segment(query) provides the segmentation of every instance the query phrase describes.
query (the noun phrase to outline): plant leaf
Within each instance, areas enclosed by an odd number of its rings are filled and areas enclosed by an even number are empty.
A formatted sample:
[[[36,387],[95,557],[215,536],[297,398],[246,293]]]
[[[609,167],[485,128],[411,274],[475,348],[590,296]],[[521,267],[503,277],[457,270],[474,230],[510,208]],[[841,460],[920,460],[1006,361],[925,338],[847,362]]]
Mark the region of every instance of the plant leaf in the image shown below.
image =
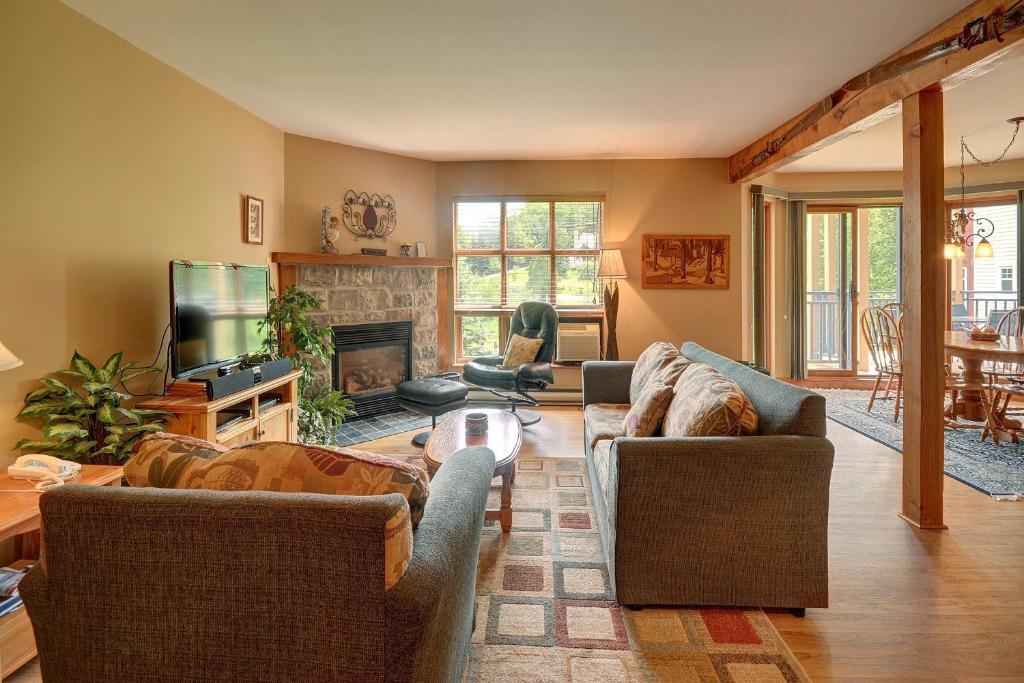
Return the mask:
[[[112,354],[103,365],[101,369],[111,377],[118,373],[122,368],[121,363],[123,355],[123,352],[119,351]]]
[[[93,394],[111,390],[112,388],[109,383],[91,380],[83,382],[82,388]]]
[[[75,394],[72,388],[66,384],[52,377],[47,377],[40,380],[43,383],[52,389],[55,394],[68,395]]]
[[[18,450],[33,452],[39,452],[58,449],[62,447],[61,442],[50,440],[40,440],[20,439],[14,447]]]
[[[54,393],[52,389],[48,387],[43,387],[27,394],[24,400],[26,404],[38,401],[49,397]]]
[[[114,424],[116,420],[115,404],[112,402],[103,402],[98,406],[96,415],[98,420],[106,424]]]
[[[42,430],[44,436],[48,439],[64,442],[70,439],[88,437],[89,433],[77,424],[69,422],[48,423]]]
[[[118,414],[119,414],[127,419],[132,423],[137,424],[141,422],[142,418],[136,411],[125,408],[118,407],[117,410]]]
[[[97,379],[95,366],[86,358],[80,354],[76,350],[73,355],[71,362],[72,369],[82,374],[84,378],[93,380]]]

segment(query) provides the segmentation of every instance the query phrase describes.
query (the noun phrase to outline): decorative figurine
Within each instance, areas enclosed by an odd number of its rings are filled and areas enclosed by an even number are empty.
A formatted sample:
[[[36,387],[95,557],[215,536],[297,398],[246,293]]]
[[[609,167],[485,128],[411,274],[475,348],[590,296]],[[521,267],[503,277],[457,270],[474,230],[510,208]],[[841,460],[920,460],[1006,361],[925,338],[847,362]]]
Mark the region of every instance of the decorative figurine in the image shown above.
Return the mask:
[[[408,257],[411,255],[411,251],[412,245],[409,243],[403,243],[400,247],[400,256],[404,257]]]
[[[321,252],[327,254],[339,254],[338,250],[335,245],[340,236],[339,221],[337,217],[331,215],[332,211],[330,206],[324,206],[322,210],[321,227]]]

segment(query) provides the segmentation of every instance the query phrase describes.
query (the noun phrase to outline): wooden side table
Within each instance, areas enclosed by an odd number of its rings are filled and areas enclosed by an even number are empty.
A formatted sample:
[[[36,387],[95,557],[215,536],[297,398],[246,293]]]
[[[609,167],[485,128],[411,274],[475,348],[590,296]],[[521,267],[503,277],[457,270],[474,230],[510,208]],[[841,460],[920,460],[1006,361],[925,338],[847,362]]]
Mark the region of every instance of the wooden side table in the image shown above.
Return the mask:
[[[12,479],[3,468],[0,472],[0,541],[14,537],[16,554],[23,559],[15,563],[15,567],[25,566],[26,561],[38,559],[40,547],[40,523],[39,498],[42,494],[34,490],[35,482]],[[0,678],[4,678],[37,655],[30,621],[22,607],[0,619]],[[69,482],[79,484],[120,486],[124,470],[119,466],[83,465],[81,475]]]

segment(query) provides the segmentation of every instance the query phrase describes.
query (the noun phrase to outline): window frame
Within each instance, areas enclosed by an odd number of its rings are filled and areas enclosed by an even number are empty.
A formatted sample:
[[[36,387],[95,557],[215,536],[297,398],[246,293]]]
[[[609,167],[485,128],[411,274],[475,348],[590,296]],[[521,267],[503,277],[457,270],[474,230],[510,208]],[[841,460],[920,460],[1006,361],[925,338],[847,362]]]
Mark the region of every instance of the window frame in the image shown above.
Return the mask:
[[[502,353],[504,344],[508,337],[510,318],[516,307],[509,304],[508,271],[508,258],[520,256],[548,256],[552,299],[552,304],[560,314],[575,314],[599,318],[604,312],[603,291],[598,281],[598,303],[593,305],[558,305],[557,300],[557,256],[593,256],[599,265],[603,242],[606,196],[590,194],[585,195],[532,195],[462,196],[453,198],[452,207],[453,288],[455,294],[453,306],[454,347],[456,363],[463,363],[471,358],[463,355],[462,336],[462,318],[472,316],[498,317],[498,355]],[[462,256],[495,256],[499,258],[500,270],[499,305],[460,306],[457,300],[459,284],[458,258]],[[557,245],[555,206],[559,202],[600,203],[600,218],[596,246],[592,249],[559,249]],[[508,247],[507,214],[507,203],[549,203],[549,247],[544,249],[521,249]],[[460,203],[499,203],[499,247],[495,249],[471,249],[458,247],[458,211]]]

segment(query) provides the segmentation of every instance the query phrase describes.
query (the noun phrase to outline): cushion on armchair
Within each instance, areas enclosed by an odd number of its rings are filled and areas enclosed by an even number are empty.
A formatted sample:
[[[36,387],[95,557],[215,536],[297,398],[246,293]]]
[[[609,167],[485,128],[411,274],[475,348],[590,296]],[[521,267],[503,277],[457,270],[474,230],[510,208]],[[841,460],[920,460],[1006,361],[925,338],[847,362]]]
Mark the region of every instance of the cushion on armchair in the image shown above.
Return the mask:
[[[534,362],[541,347],[544,343],[543,338],[529,338],[517,334],[513,334],[507,347],[502,365],[502,369],[517,369],[522,365]]]
[[[229,450],[194,438],[162,433],[148,436],[138,443],[134,456],[125,464],[125,475],[131,485],[232,491],[262,491],[299,492],[340,495],[379,495],[399,492],[409,504],[385,523],[385,588],[390,587],[404,574],[412,555],[413,528],[422,517],[429,490],[427,475],[422,469],[396,459],[348,448],[339,449],[285,442],[258,442]]]
[[[710,366],[700,363],[692,363],[679,378],[674,388],[674,395],[664,419],[663,434],[668,437],[701,436],[747,436],[757,433],[758,415],[747,396],[737,384]]]

